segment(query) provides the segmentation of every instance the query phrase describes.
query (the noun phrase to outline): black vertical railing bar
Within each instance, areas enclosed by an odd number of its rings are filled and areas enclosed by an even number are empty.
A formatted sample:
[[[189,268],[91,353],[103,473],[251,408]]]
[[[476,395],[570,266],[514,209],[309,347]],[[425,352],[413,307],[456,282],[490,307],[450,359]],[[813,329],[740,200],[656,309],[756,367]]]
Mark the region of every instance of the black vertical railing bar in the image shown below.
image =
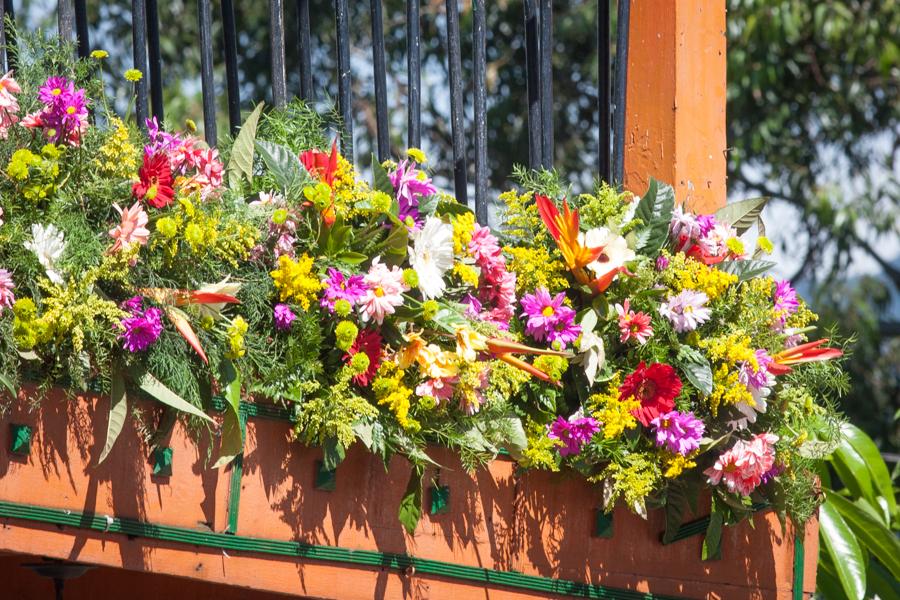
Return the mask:
[[[524,0],[525,40],[526,65],[527,105],[527,125],[528,131],[529,169],[537,169],[541,166],[543,154],[541,131],[540,80],[538,19],[537,0]]]
[[[75,14],[73,0],[58,0],[57,5],[58,27],[58,32],[61,39],[67,41],[73,41],[75,33],[74,27],[75,25]]]
[[[75,22],[75,29],[77,37],[77,47],[78,57],[85,58],[90,54],[90,47],[88,21],[86,0],[75,0],[74,14]]]
[[[311,60],[309,0],[297,0],[298,36],[298,47],[300,63],[300,96],[304,101],[309,102],[313,101],[312,64]]]
[[[554,144],[553,117],[553,75],[552,71],[553,35],[552,0],[540,0],[540,73],[542,125],[541,129],[542,139],[542,164],[544,168],[550,169],[553,165]]]
[[[216,99],[213,70],[212,47],[212,22],[210,0],[199,0],[199,19],[201,62],[201,85],[203,109],[204,132],[205,140],[210,146],[214,146],[217,142],[216,109]]]
[[[485,0],[473,0],[473,27],[474,125],[475,147],[475,210],[476,220],[483,225],[488,225],[487,172],[487,136],[486,61],[486,33]]]
[[[277,107],[283,107],[287,102],[285,54],[285,41],[283,0],[269,0],[270,18],[270,34],[271,66],[273,97],[273,104]]]
[[[613,184],[620,187],[623,183],[624,169],[624,153],[625,135],[627,74],[630,15],[630,0],[619,0],[617,10],[615,76],[614,88],[613,141]]]
[[[3,18],[3,38],[2,49],[4,64],[6,70],[14,70],[16,67],[16,32],[14,27],[9,29],[6,28],[7,17],[11,23],[15,23],[15,13],[13,0],[3,0],[2,4],[4,13]]]
[[[338,98],[339,110],[342,122],[341,151],[346,158],[353,163],[353,130],[351,98],[352,90],[350,59],[349,18],[347,0],[334,0],[335,10],[338,80]]]
[[[134,68],[140,71],[142,76],[135,84],[135,117],[139,128],[145,128],[148,114],[147,81],[146,20],[146,8],[144,0],[132,0],[132,35]]]
[[[373,67],[376,115],[377,156],[379,161],[385,161],[390,157],[389,123],[387,105],[387,96],[385,54],[383,25],[382,6],[381,0],[370,0],[373,50]]]
[[[239,80],[237,61],[237,36],[233,0],[221,0],[226,74],[226,85],[228,100],[229,130],[234,136],[241,123]]]
[[[147,18],[147,27],[149,62],[149,80],[152,114],[161,124],[164,119],[163,94],[163,85],[161,71],[161,58],[158,5],[157,0],[146,0]]]
[[[407,0],[407,56],[408,86],[407,94],[408,126],[408,147],[421,148],[421,80],[420,31],[419,0]]]
[[[597,12],[598,16],[598,159],[598,170],[600,179],[608,183],[612,181],[610,154],[611,148],[611,126],[610,81],[611,70],[610,55],[610,4],[612,0],[598,0]]]
[[[446,16],[450,89],[451,132],[454,182],[454,187],[457,201],[463,204],[467,204],[467,168],[463,120],[462,76],[459,19],[457,0],[446,0]]]

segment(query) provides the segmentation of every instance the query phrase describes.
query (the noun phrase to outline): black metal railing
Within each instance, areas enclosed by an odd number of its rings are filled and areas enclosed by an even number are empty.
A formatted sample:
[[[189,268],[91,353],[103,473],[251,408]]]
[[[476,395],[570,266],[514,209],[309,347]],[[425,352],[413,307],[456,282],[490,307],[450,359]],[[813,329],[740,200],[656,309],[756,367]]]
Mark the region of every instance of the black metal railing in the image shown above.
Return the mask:
[[[617,1],[615,66],[611,62],[611,0],[598,0],[598,46],[599,178],[619,186],[623,180],[624,140],[630,0]],[[553,101],[553,0],[523,0],[529,161],[531,168],[552,167],[554,154]],[[132,39],[134,67],[149,75],[136,83],[135,114],[139,124],[150,114],[162,120],[164,114],[159,20],[157,0],[132,0]],[[486,223],[488,209],[486,59],[486,0],[472,0],[473,127],[475,212],[479,222]],[[464,110],[459,0],[445,0],[453,176],[456,198],[461,202],[468,203],[467,137]],[[341,150],[349,159],[353,157],[352,73],[350,63],[350,30],[348,0],[334,0],[338,91],[338,108],[341,119]],[[420,0],[406,0],[407,66],[407,139],[410,147],[420,147],[422,139]],[[382,7],[382,0],[370,0],[376,128],[374,146],[378,160],[387,159],[390,152],[390,122],[387,104],[387,82]],[[198,0],[204,137],[211,146],[217,143],[211,0]],[[233,134],[241,122],[237,42],[238,32],[232,0],[220,0],[221,4],[229,128]],[[288,101],[283,0],[268,0],[272,95],[275,106],[284,106]],[[91,52],[86,0],[59,0],[57,13],[60,37],[77,41],[77,53],[84,58]],[[298,48],[300,60],[300,98],[314,102],[311,53],[309,0],[297,0]],[[14,45],[0,19],[0,59],[4,68],[12,66],[5,48]],[[0,17],[15,18],[13,0],[1,0]]]

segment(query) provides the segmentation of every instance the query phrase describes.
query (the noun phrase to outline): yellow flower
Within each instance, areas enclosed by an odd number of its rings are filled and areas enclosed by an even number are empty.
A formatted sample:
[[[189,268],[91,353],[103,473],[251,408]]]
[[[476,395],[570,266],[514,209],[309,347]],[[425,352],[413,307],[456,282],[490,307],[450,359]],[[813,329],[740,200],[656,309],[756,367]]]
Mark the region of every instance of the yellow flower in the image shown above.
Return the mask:
[[[143,74],[140,70],[132,68],[125,71],[124,76],[126,80],[131,82],[135,82],[135,83],[139,81],[143,78]]]
[[[737,237],[732,237],[734,238],[730,238],[726,241],[726,245],[730,251],[734,254],[739,256],[743,255],[745,251],[743,242]]]
[[[304,310],[308,310],[312,301],[324,285],[312,274],[313,258],[305,254],[296,261],[285,255],[280,256],[278,262],[278,269],[270,273],[275,287],[279,292],[280,301],[294,300],[302,306]]]
[[[757,247],[767,254],[771,254],[774,249],[773,243],[765,236],[760,236],[757,240]]]
[[[711,301],[719,297],[732,285],[738,282],[737,276],[706,265],[699,261],[687,258],[684,254],[680,253],[674,256],[665,255],[670,258],[670,267],[663,272],[664,282],[677,293],[687,289],[704,292]]]
[[[428,160],[426,155],[421,149],[413,147],[407,149],[407,156],[411,159],[420,164],[425,164]]]
[[[627,430],[637,428],[637,419],[632,415],[632,411],[640,407],[640,401],[633,398],[623,401],[619,401],[619,393],[620,377],[618,373],[607,383],[607,390],[603,393],[593,394],[588,400],[587,406],[593,417],[603,424],[603,435],[605,439],[613,439],[619,436]]]
[[[684,470],[692,468],[696,466],[696,462],[689,456],[684,456],[680,454],[674,454],[664,453],[662,460],[664,471],[663,476],[667,478],[674,478],[680,476]]]
[[[107,51],[98,49],[91,52],[90,57],[97,60],[101,60],[107,58],[109,55]]]
[[[372,390],[379,405],[386,406],[394,415],[401,427],[408,430],[417,431],[420,427],[419,422],[409,416],[411,405],[412,390],[402,383],[404,372],[396,362],[390,361],[384,361],[379,366],[376,376],[372,383]]]
[[[453,234],[454,254],[461,256],[466,255],[469,243],[474,229],[475,219],[474,214],[470,212],[465,213],[453,216],[451,220],[453,227]]]
[[[456,262],[453,267],[452,272],[455,275],[465,284],[471,287],[477,287],[479,280],[479,271],[470,265],[460,262]]]
[[[456,329],[456,351],[457,355],[462,361],[470,363],[477,359],[477,352],[487,348],[486,339],[483,335],[471,329],[460,327]]]
[[[103,174],[114,178],[127,179],[135,179],[139,152],[135,145],[131,143],[129,130],[125,123],[118,117],[112,117],[109,124],[112,133],[98,150],[98,154],[94,159],[94,164]]]
[[[248,324],[240,315],[233,319],[226,332],[228,339],[228,344],[229,348],[225,354],[227,358],[236,359],[244,356],[246,352],[245,341],[244,337],[249,328]]]
[[[538,246],[533,248],[524,246],[506,246],[503,251],[511,257],[508,266],[509,270],[516,273],[516,289],[519,296],[540,287],[548,289],[551,294],[567,289],[569,285],[564,275],[565,271],[564,265],[552,257],[546,246]]]

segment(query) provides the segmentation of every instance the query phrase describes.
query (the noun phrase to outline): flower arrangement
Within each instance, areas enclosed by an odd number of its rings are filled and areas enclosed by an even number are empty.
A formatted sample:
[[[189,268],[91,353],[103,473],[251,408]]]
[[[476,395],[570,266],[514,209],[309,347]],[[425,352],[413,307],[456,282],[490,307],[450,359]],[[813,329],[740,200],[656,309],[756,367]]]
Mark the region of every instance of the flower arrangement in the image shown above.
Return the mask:
[[[384,458],[401,453],[415,465],[414,478],[425,472],[429,443],[454,447],[470,469],[506,450],[525,468],[569,469],[604,487],[608,510],[620,499],[637,512],[665,505],[673,525],[702,488],[712,489],[713,509],[732,521],[748,515],[754,502],[764,501],[802,520],[817,502],[814,463],[836,444],[840,422],[830,401],[847,383],[827,339],[810,340],[815,317],[788,283],[770,278],[764,237],[751,254],[742,237],[759,219],[764,199],[732,203],[714,215],[696,215],[676,205],[672,188],[653,182],[642,199],[601,184],[593,193],[571,197],[553,172],[518,173],[520,189],[501,194],[505,216],[497,232],[475,221],[473,213],[432,184],[424,152],[411,148],[403,160],[373,165],[367,182],[324,136],[322,119],[300,102],[271,112],[258,105],[222,155],[189,132],[173,131],[150,119],[141,130],[111,112],[98,80],[99,57],[73,63],[60,52],[0,78],[0,209],[0,380],[15,396],[22,381],[81,390],[93,386],[119,400],[146,394],[221,433],[218,464],[225,464],[242,449],[238,402],[247,396],[292,407],[298,441],[322,446],[331,469],[357,441]],[[228,401],[221,429],[205,413],[216,390]],[[417,511],[405,511],[404,524],[414,527]],[[107,451],[119,431],[110,429]]]

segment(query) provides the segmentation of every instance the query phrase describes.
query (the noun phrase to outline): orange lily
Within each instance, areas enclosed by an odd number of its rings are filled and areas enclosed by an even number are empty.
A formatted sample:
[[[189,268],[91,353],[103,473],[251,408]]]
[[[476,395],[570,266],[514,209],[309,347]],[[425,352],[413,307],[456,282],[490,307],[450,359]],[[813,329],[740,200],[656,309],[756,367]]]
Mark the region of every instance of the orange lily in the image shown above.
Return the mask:
[[[209,362],[204,350],[185,313],[177,307],[195,304],[211,304],[240,303],[237,298],[229,294],[201,291],[177,290],[162,288],[145,288],[137,290],[143,295],[164,306],[165,314],[182,336],[206,364]]]
[[[603,247],[591,248],[582,245],[578,240],[580,231],[578,211],[570,209],[566,200],[562,203],[563,213],[559,211],[553,201],[546,196],[536,195],[535,198],[538,211],[545,225],[556,242],[568,267],[580,280],[579,271],[583,274],[586,283],[589,278],[583,270],[585,266],[597,259],[602,251]]]
[[[837,348],[823,347],[829,340],[826,338],[785,349],[773,356],[774,362],[768,366],[768,370],[775,375],[782,375],[792,371],[790,365],[808,362],[827,360],[842,357],[843,351]]]

